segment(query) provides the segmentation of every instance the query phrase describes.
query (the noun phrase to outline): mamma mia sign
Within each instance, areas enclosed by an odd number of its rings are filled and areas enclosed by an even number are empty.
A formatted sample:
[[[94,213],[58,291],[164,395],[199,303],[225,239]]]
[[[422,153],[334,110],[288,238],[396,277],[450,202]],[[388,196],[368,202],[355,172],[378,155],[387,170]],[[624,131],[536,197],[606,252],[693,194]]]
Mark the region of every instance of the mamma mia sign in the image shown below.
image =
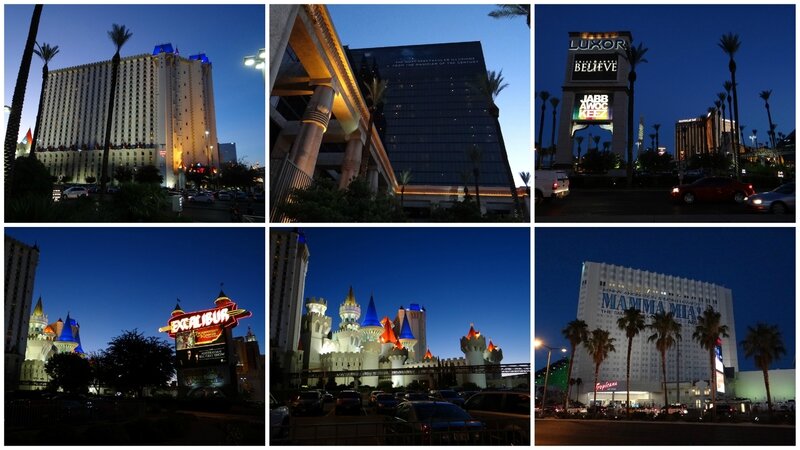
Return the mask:
[[[660,300],[608,292],[602,292],[601,311],[609,313],[615,311],[623,311],[632,307],[638,309],[643,313],[649,315],[653,315],[659,313],[672,312],[676,320],[684,320],[691,324],[696,323],[697,317],[702,314],[703,310],[700,306]]]

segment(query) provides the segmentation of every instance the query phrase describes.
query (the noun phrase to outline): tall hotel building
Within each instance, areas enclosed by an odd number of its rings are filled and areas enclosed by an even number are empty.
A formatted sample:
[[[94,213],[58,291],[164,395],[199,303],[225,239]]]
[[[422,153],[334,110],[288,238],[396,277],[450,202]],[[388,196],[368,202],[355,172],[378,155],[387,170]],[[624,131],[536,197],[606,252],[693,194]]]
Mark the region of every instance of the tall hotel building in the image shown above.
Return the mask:
[[[203,53],[184,58],[169,44],[155,46],[152,53],[121,58],[114,107],[108,174],[113,179],[114,170],[121,165],[131,170],[147,165],[158,166],[164,179],[163,184],[170,187],[182,187],[185,181],[181,176],[183,167],[199,164],[219,167],[218,151],[211,63]],[[94,63],[50,71],[44,91],[42,115],[37,147],[37,155],[53,176],[83,183],[87,177],[100,178],[112,68],[111,60]]]
[[[22,364],[25,359],[35,275],[39,257],[39,249],[36,245],[30,246],[5,235],[4,259],[5,278],[4,314],[5,346],[4,364],[5,372],[5,385],[6,391],[17,389],[19,382]]]
[[[270,233],[270,285],[269,289],[270,317],[270,350],[276,350],[284,355],[297,350],[301,332],[301,319],[304,301],[304,291],[310,253],[303,234],[297,230],[282,230],[272,229]]]
[[[721,364],[716,362],[717,380],[724,379],[722,366],[738,371],[735,328],[731,290],[715,284],[604,263],[584,262],[582,269],[577,318],[586,322],[590,331],[598,327],[609,331],[616,348],[601,365],[598,380],[598,401],[625,400],[627,357],[627,339],[624,330],[619,329],[617,322],[626,308],[637,307],[645,314],[647,324],[656,312],[674,312],[675,318],[682,326],[682,338],[667,354],[667,382],[674,386],[677,380],[681,386],[703,380],[708,383],[710,369],[708,353],[692,337],[697,318],[709,306],[721,314],[721,323],[728,326],[729,337],[723,337],[721,344]],[[646,330],[634,338],[631,357],[631,403],[662,404],[664,399],[660,355],[653,342],[647,342],[650,331]],[[581,348],[576,352],[572,378],[582,378],[587,387],[581,390],[586,395],[581,401],[593,400],[594,363],[588,352]],[[725,389],[721,383],[717,391]],[[681,364],[676,364],[676,355]]]

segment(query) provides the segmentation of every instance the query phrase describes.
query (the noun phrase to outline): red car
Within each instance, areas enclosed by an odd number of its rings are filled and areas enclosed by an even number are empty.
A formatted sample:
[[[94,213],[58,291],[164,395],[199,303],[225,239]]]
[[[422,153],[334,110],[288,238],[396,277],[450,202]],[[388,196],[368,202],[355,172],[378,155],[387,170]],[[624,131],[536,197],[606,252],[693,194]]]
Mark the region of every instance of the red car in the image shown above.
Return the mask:
[[[672,199],[678,201],[688,204],[692,204],[698,201],[728,201],[732,200],[738,203],[742,203],[746,197],[755,193],[752,184],[742,183],[730,178],[724,177],[704,177],[690,184],[685,184],[673,187],[671,194]]]

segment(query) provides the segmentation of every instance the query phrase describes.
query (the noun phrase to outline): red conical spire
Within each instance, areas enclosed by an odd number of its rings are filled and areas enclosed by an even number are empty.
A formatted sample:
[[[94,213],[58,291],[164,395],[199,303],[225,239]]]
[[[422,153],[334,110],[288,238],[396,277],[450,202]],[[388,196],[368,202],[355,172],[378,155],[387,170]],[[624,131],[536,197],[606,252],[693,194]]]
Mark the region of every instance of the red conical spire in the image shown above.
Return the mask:
[[[470,329],[467,335],[466,336],[467,339],[470,339],[480,337],[480,332],[477,332],[474,328],[474,324],[471,323]]]
[[[492,351],[499,347],[494,346],[493,342],[490,340],[489,344],[487,348],[487,351],[491,352]]]
[[[431,352],[429,348],[423,358],[425,360],[429,359],[433,359],[433,354],[432,356]]]

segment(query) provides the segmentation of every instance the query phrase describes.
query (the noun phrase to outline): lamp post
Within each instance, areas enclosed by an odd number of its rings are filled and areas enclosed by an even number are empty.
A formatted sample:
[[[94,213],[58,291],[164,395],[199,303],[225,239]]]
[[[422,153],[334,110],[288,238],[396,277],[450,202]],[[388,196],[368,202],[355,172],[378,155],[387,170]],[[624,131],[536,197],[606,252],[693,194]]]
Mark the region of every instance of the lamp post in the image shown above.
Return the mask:
[[[546,398],[548,380],[549,376],[549,369],[550,365],[551,353],[554,348],[546,345],[539,339],[535,339],[534,344],[534,348],[543,347],[548,349],[546,369],[545,376],[544,386],[542,399],[541,414],[544,415],[545,402]],[[560,348],[562,354],[567,352],[567,348]]]
[[[264,70],[266,66],[265,61],[265,48],[261,48],[256,54],[244,57],[243,61],[245,66],[254,68],[262,71],[263,76],[265,72]]]

